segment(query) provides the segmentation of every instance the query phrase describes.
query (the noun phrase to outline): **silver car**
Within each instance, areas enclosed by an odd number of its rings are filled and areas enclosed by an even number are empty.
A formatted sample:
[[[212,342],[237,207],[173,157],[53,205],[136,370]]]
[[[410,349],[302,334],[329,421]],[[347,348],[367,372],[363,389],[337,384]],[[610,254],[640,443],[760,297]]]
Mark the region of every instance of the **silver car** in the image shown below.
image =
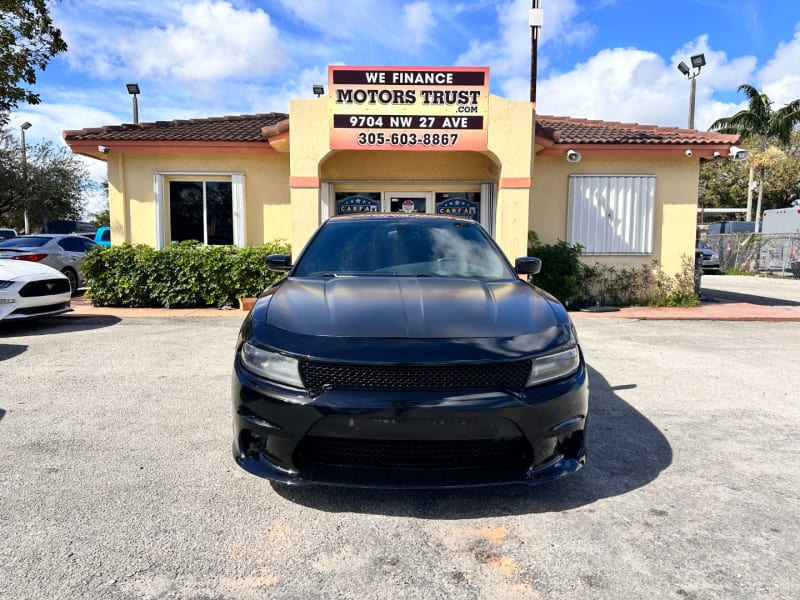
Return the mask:
[[[14,237],[0,242],[0,259],[22,260],[41,263],[56,269],[67,277],[73,294],[84,285],[84,275],[82,271],[82,266],[87,252],[99,246],[93,240],[77,235],[49,234],[34,234]]]

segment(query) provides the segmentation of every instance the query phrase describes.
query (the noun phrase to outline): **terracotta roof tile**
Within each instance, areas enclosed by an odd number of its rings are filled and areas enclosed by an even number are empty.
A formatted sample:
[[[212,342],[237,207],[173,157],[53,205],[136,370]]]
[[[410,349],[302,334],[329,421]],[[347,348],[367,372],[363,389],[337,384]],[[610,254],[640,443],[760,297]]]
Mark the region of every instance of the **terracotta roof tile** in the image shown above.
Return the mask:
[[[63,132],[66,141],[167,141],[264,142],[268,136],[289,130],[289,114],[274,113],[217,117],[198,119],[163,121],[98,127]],[[536,115],[536,135],[551,140],[557,144],[634,144],[638,145],[721,144],[737,143],[740,136],[668,127],[583,119],[560,116]]]
[[[739,135],[722,134],[717,132],[708,132],[670,127],[583,119],[557,116],[536,115],[536,135],[549,139],[558,144],[638,144],[642,145],[721,144],[737,143]]]
[[[135,124],[126,124],[78,130],[64,131],[64,140],[111,141],[115,140],[134,141],[168,141],[265,142],[262,129],[274,126],[288,119],[288,115],[284,113],[267,113],[250,115],[228,116],[199,119],[161,121]]]

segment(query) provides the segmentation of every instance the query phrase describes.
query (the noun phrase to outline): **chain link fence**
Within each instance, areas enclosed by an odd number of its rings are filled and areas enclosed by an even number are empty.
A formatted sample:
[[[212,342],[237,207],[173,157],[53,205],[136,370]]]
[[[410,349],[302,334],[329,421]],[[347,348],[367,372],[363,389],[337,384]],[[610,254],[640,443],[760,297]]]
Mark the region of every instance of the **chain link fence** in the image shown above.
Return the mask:
[[[765,234],[741,233],[733,234],[707,235],[706,239],[707,245],[720,255],[720,269],[746,272],[766,272],[789,275],[800,278],[800,233],[784,234]]]

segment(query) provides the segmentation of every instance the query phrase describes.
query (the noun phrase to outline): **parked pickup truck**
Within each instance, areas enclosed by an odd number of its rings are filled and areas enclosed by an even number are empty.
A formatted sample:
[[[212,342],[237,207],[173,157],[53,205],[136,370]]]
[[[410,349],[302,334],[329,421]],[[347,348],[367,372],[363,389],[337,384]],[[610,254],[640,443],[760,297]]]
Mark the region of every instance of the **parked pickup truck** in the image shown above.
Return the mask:
[[[98,227],[93,238],[96,243],[104,247],[111,247],[110,227],[106,226]]]

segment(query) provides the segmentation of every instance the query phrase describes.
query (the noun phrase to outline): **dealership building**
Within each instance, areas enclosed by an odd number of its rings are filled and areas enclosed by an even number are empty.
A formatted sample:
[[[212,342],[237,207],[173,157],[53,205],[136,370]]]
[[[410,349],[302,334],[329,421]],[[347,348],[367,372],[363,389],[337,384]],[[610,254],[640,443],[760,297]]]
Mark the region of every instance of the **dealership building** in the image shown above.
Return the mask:
[[[288,113],[271,113],[103,126],[63,132],[71,151],[107,162],[113,244],[142,243],[161,248],[175,241],[194,239],[209,244],[257,245],[277,239],[289,241],[297,253],[322,221],[334,215],[362,212],[418,212],[459,215],[479,221],[494,237],[510,259],[526,255],[528,232],[533,229],[543,242],[566,241],[584,246],[584,260],[627,267],[658,261],[667,273],[678,273],[684,256],[694,256],[699,165],[702,160],[727,160],[739,136],[684,129],[535,114],[535,103],[509,100],[489,93],[489,68],[477,67],[329,67],[328,85],[317,98],[291,101]]]

